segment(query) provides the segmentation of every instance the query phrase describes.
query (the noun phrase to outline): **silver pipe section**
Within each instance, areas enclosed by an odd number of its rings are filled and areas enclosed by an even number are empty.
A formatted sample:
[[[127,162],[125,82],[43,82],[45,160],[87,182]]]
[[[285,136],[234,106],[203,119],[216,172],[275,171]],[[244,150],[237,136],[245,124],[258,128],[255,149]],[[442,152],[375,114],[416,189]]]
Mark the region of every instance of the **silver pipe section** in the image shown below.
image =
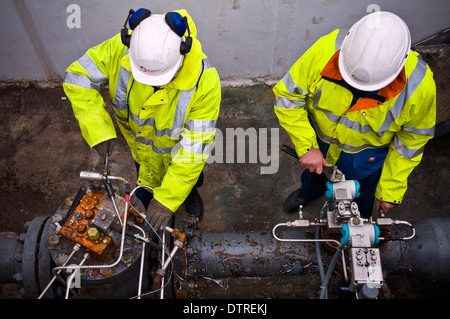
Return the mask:
[[[402,269],[413,275],[417,275],[426,280],[446,281],[450,282],[450,216],[440,216],[427,218],[414,223],[415,235],[411,240],[403,241],[395,241],[387,242],[380,247],[380,251],[383,264],[383,269],[393,271]]]
[[[77,272],[74,271],[68,278],[67,281],[67,285],[66,290],[65,299],[68,299],[69,297],[69,293],[71,289],[71,285],[74,280],[75,280],[75,276],[77,275]],[[78,266],[82,266],[89,257],[89,254],[85,252],[84,257]]]
[[[236,233],[200,233],[188,242],[186,250],[188,261],[187,273],[209,277],[266,277],[280,275],[298,275],[305,266],[315,260],[316,253],[314,247],[311,243],[279,242],[268,232],[259,233],[253,232],[248,234]],[[293,232],[291,238],[297,237],[304,237],[304,233]]]
[[[299,275],[303,268],[317,261],[316,251],[311,243],[316,240],[294,241],[299,238],[307,238],[303,230],[283,232],[282,236],[284,241],[280,242],[269,232],[258,233],[254,232],[246,234],[238,233],[199,233],[187,243],[186,252],[188,260],[187,274],[218,278],[231,277],[266,277],[282,275]],[[401,237],[401,240],[383,241],[379,246],[383,270],[387,273],[401,269],[408,269],[411,275],[420,275],[423,279],[439,281],[450,281],[449,263],[450,259],[450,216],[443,216],[424,219],[414,224],[415,234]],[[322,252],[324,260],[330,260],[331,252],[323,248]]]
[[[300,275],[303,268],[311,266],[311,262],[316,262],[316,251],[313,245],[309,243],[280,242],[275,239],[270,232],[254,232],[246,234],[230,233],[198,233],[196,237],[189,240],[186,247],[187,267],[186,274],[215,278],[234,277],[266,277],[284,275]],[[406,270],[410,275],[419,276],[424,280],[437,281],[450,281],[449,261],[450,257],[450,216],[427,218],[413,223],[416,231],[414,238],[407,240],[386,241],[380,243],[379,248],[384,272],[388,273],[399,270]],[[0,261],[4,263],[11,263],[15,260],[22,244],[14,242],[9,238],[0,238]],[[21,282],[13,277],[16,270],[5,267],[0,268],[0,283]],[[282,238],[305,238],[304,231],[296,229],[282,234]],[[323,249],[323,260],[329,260],[330,252]],[[58,276],[58,271],[68,267],[58,267],[52,270],[54,276]],[[83,265],[79,268],[98,268],[95,266]],[[48,238],[42,238],[41,242],[46,242]],[[97,267],[106,268],[106,264]]]
[[[160,296],[160,299],[164,299],[165,281],[165,276],[162,276],[161,281],[161,288],[159,296]],[[161,252],[161,263],[164,264],[165,262],[165,252],[164,248]],[[162,237],[162,247],[165,247],[165,242],[166,236],[164,232],[163,233],[161,237]]]
[[[40,299],[44,296],[47,291],[52,285],[57,278],[58,275],[60,274],[61,270],[57,272],[57,273],[48,284],[44,289],[40,295],[39,295],[38,299]],[[73,249],[71,253],[68,257],[66,261],[64,262],[63,266],[66,266],[72,258],[75,253],[79,250],[81,246],[78,244],[76,244]]]
[[[23,243],[20,243],[17,238],[6,238],[0,238],[0,283],[15,283],[21,281],[22,261],[23,247]]]
[[[145,258],[145,251],[146,247],[145,245],[145,241],[143,241],[142,246],[141,259],[139,276],[138,289],[138,299],[140,299],[142,289],[143,273]],[[146,235],[144,230],[140,227],[134,224],[132,226],[141,231],[143,237],[147,236]]]
[[[276,232],[278,227],[297,227],[304,226],[300,224],[305,222],[305,220],[297,220],[293,222],[281,223],[278,224],[273,228],[272,233],[273,237],[279,241],[284,242],[310,243],[334,243],[339,250],[342,245],[339,241],[332,239],[322,239],[318,238],[310,239],[303,238],[285,239],[278,237]],[[341,256],[342,266],[344,275],[347,279],[346,263],[344,254],[340,254]],[[321,224],[317,224],[311,223],[311,225],[315,225],[317,226]],[[298,222],[300,225],[296,225]],[[307,222],[309,225],[309,221],[306,221]],[[317,249],[316,254],[317,256]]]

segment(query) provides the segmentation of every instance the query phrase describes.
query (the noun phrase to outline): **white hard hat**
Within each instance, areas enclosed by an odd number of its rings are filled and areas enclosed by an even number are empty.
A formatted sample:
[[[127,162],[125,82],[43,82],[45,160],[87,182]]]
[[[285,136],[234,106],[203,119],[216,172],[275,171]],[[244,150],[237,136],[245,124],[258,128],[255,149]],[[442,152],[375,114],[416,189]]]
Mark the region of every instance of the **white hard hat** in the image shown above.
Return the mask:
[[[343,42],[339,58],[339,68],[344,80],[351,86],[364,91],[374,91],[382,88],[393,82],[403,68],[409,53],[411,44],[411,39],[409,30],[406,24],[403,20],[393,13],[380,11],[368,14],[353,25],[347,34]]]
[[[142,84],[154,86],[159,86],[167,84],[173,79],[183,62],[184,57],[180,52],[180,45],[183,39],[174,32],[170,28],[165,21],[164,15],[157,15],[155,14],[143,20],[132,32],[130,44],[130,61],[132,73],[135,80]]]

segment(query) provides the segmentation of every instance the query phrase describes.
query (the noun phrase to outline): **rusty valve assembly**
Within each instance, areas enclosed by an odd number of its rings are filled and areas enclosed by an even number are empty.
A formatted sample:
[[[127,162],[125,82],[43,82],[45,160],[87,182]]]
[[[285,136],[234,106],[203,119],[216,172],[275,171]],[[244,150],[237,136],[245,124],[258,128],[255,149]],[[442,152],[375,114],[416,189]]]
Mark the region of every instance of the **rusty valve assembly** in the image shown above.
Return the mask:
[[[48,249],[55,265],[52,269],[52,277],[47,286],[43,289],[38,298],[43,298],[52,285],[57,281],[64,286],[66,290],[64,295],[66,299],[72,294],[73,298],[110,297],[103,289],[120,285],[120,293],[111,291],[111,298],[136,296],[136,298],[161,291],[161,296],[164,296],[166,270],[172,262],[172,258],[178,249],[183,247],[186,236],[177,229],[167,227],[160,234],[151,227],[143,210],[131,203],[134,193],[138,188],[145,187],[152,190],[149,186],[139,186],[131,191],[128,181],[121,177],[108,175],[108,158],[106,157],[104,174],[83,171],[79,174],[81,179],[91,181],[92,185],[81,187],[67,210],[67,205],[56,211],[48,226]],[[125,197],[116,194],[111,183],[114,179],[125,183]],[[175,238],[174,247],[170,253],[166,247],[166,232]],[[152,288],[150,273],[159,266],[153,279],[153,290],[143,293],[143,289]],[[103,182],[103,187],[94,186],[94,182]],[[63,277],[65,272],[71,275]],[[137,291],[133,292],[137,285]]]

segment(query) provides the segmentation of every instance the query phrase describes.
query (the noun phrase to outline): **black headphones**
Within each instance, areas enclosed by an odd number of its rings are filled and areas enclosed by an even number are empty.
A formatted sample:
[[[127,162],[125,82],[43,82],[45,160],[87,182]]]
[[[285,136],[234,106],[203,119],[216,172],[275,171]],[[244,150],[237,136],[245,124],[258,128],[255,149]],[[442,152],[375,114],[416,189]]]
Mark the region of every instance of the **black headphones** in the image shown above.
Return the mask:
[[[184,55],[190,52],[192,45],[192,39],[190,35],[190,30],[188,24],[187,17],[182,17],[179,13],[175,12],[170,12],[165,15],[165,20],[171,30],[175,32],[178,36],[183,37],[187,29],[188,35],[185,40],[185,41],[180,44],[180,53]],[[151,15],[151,11],[147,9],[142,8],[136,11],[131,8],[126,20],[124,26],[121,31],[121,37],[122,43],[128,47],[130,46],[131,36],[126,26],[128,23],[131,30],[133,30],[145,19]]]

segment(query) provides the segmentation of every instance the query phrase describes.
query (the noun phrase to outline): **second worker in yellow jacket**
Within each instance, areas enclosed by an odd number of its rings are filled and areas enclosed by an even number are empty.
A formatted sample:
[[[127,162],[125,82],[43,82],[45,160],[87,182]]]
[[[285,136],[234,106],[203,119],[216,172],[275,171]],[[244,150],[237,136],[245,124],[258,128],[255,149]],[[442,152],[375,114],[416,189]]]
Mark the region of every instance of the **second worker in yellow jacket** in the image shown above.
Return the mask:
[[[322,167],[335,165],[344,173],[347,179],[359,180],[360,196],[356,200],[363,218],[371,217],[374,205],[377,210],[382,209],[385,213],[392,207],[401,203],[407,187],[407,178],[421,160],[425,144],[433,137],[436,117],[436,89],[432,71],[415,51],[410,50],[411,42],[409,30],[404,21],[394,14],[387,12],[375,12],[364,17],[352,26],[349,31],[336,30],[321,38],[299,58],[284,77],[273,89],[276,96],[275,112],[282,126],[290,136],[304,170],[301,177],[301,187],[288,196],[284,204],[285,212],[298,212],[299,205],[303,205],[325,193],[327,180]]]

